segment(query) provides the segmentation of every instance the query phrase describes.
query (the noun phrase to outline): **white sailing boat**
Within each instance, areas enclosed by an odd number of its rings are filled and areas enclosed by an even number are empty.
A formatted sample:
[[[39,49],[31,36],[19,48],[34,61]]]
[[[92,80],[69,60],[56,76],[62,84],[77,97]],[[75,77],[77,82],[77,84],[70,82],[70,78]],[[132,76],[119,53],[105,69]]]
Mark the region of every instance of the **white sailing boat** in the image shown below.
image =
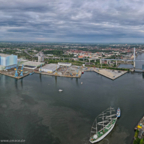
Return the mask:
[[[59,92],[62,92],[64,90],[60,89],[59,88]]]

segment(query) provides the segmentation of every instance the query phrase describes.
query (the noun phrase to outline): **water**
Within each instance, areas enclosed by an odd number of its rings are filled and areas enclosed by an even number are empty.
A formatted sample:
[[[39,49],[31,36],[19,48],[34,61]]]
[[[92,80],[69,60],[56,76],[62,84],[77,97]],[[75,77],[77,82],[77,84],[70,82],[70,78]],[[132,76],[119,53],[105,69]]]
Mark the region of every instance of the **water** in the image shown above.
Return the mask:
[[[125,68],[129,69],[133,68],[133,65],[129,64],[121,64],[117,67],[120,68]]]
[[[28,76],[21,80],[17,80],[0,74],[0,140],[25,140],[25,144],[89,144],[89,137],[91,126],[96,116],[106,109],[110,106],[115,108],[120,107],[122,112],[121,118],[117,122],[115,127],[111,133],[102,141],[98,144],[130,144],[132,141],[134,133],[134,128],[137,124],[144,114],[144,93],[143,89],[144,83],[144,74],[140,73],[128,73],[113,81],[93,72],[85,72],[80,79],[75,79],[60,77],[54,77],[45,75],[33,74],[35,75]],[[63,92],[59,93],[58,89],[63,89]]]
[[[133,65],[129,64],[121,64],[117,67],[120,68],[126,68],[130,69],[133,68]],[[142,65],[144,65],[144,61],[136,61],[136,69],[142,69]],[[142,53],[140,54],[136,57],[136,60],[144,60],[144,53]]]

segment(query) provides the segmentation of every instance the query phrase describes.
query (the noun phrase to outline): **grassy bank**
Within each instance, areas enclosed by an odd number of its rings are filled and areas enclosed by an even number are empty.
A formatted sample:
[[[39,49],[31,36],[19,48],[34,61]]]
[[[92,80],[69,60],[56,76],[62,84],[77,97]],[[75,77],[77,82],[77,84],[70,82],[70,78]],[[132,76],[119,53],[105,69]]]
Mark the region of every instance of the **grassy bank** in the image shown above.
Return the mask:
[[[136,129],[134,137],[134,141],[133,144],[144,144],[144,138],[140,139],[139,140],[138,135],[139,131],[137,130]]]

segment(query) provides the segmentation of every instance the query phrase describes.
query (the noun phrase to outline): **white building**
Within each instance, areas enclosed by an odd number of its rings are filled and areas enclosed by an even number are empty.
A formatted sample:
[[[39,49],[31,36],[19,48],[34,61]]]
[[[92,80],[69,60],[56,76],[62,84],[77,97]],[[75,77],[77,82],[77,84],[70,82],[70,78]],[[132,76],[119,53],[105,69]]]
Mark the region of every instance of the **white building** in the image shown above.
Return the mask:
[[[9,55],[1,53],[0,54],[0,65],[5,67],[5,69],[9,69],[14,68],[17,66],[17,55]]]
[[[69,63],[65,63],[59,62],[58,65],[61,66],[71,66],[73,64]]]
[[[60,67],[58,64],[48,64],[44,66],[40,69],[39,67],[39,72],[41,70],[43,72],[53,73],[55,71]]]
[[[40,65],[44,65],[45,64],[40,62],[26,61],[22,61],[22,62],[21,66],[23,63],[24,67],[24,68],[29,69],[37,69],[35,68],[42,66]]]
[[[38,56],[38,62],[43,62],[44,60],[44,56]]]

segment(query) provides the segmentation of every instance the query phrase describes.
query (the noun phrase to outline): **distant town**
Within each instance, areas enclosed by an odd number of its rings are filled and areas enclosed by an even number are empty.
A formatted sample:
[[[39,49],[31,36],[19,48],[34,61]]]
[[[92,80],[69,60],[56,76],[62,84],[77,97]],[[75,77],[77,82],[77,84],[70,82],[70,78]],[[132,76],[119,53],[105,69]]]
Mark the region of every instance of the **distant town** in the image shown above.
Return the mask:
[[[31,60],[37,60],[38,62],[38,56],[40,55],[42,56],[43,54],[44,58],[43,61],[47,62],[48,61],[47,58],[55,59],[63,58],[67,60],[68,61],[77,61],[80,59],[82,59],[87,58],[86,62],[89,62],[88,58],[91,59],[99,59],[103,58],[110,59],[133,59],[133,50],[134,46],[136,49],[136,53],[140,53],[144,51],[144,45],[140,44],[134,45],[136,44],[53,44],[31,43],[15,43],[1,42],[0,45],[0,52],[6,54],[13,54],[18,56],[18,58],[21,58]],[[65,58],[69,58],[68,60]],[[91,62],[95,62],[93,61],[91,60]],[[106,65],[106,62],[102,62],[105,63]]]
[[[131,64],[135,66],[134,59],[136,54],[144,52],[144,45],[140,44],[72,44],[66,43],[68,44],[58,43],[32,43],[0,42],[0,58],[1,56],[0,65],[0,70],[1,74],[5,74],[6,75],[17,78],[21,78],[29,74],[36,73],[48,74],[55,76],[75,77],[79,77],[86,71],[93,71],[98,73],[111,79],[114,79],[126,73],[121,71],[129,71],[131,69],[121,68],[117,67],[121,64]],[[136,49],[134,54],[134,48]]]

